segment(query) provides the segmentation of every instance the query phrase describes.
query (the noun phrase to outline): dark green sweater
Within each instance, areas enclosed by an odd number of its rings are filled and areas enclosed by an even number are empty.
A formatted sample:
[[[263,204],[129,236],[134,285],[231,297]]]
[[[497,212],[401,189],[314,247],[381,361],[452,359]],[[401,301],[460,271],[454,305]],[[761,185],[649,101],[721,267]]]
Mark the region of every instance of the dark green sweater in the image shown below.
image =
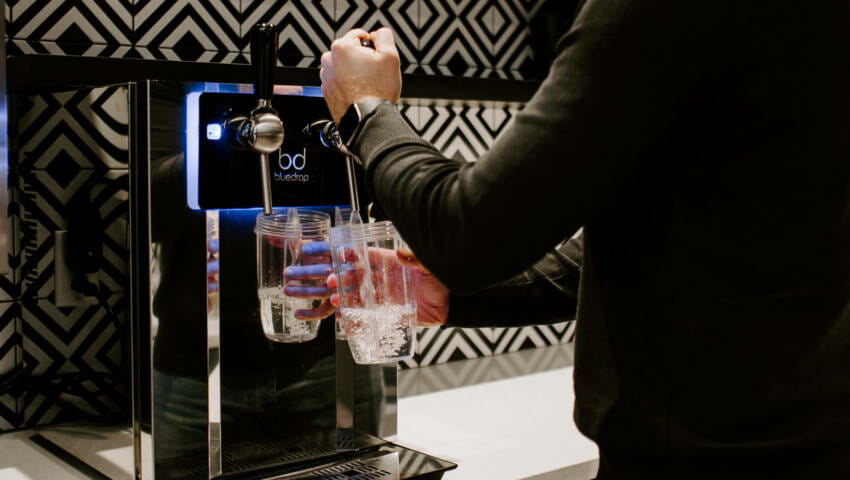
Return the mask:
[[[474,164],[461,164],[446,158],[412,132],[392,106],[385,105],[366,124],[354,148],[367,167],[367,183],[376,202],[393,221],[422,262],[456,294],[463,316],[452,313],[453,325],[562,320],[572,314],[569,290],[529,278],[524,287],[515,277],[583,225],[584,255],[579,292],[575,375],[576,421],[581,431],[599,443],[603,455],[677,460],[748,458],[810,452],[850,442],[850,4],[845,0],[813,2],[590,0],[583,6],[542,87],[492,148]],[[515,309],[505,316],[502,303],[477,301],[508,287]],[[528,306],[521,305],[523,287],[532,292]],[[572,263],[564,261],[563,285]]]

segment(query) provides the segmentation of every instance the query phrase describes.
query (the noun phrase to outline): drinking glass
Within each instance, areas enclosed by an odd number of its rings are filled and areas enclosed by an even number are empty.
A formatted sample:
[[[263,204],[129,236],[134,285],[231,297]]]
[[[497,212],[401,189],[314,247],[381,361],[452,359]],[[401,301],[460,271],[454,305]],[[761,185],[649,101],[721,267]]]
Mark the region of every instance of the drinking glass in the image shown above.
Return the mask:
[[[330,232],[330,246],[340,302],[338,312],[354,361],[359,364],[376,364],[398,361],[410,358],[415,350],[416,302],[413,281],[413,271],[399,260],[396,251],[407,246],[389,221],[364,224],[344,224],[333,227]]]
[[[276,211],[271,215],[258,214],[255,229],[257,241],[258,293],[262,326],[266,337],[276,342],[297,343],[309,341],[317,337],[320,321],[300,319],[298,315],[320,308],[326,299],[326,277],[331,272],[319,273],[311,278],[287,279],[285,272],[288,267],[314,265],[320,268],[322,264],[330,264],[328,248],[330,218],[328,214],[317,211],[290,208]]]

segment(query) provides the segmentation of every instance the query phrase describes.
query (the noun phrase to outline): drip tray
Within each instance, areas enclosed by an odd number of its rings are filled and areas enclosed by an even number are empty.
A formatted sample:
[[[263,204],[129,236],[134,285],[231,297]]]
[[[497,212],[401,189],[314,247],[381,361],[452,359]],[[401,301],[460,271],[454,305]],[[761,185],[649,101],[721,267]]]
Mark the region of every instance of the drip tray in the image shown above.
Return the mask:
[[[272,480],[434,480],[440,479],[445,471],[456,468],[456,464],[443,460],[412,450],[392,444],[387,444],[375,450],[360,455],[356,458],[332,464],[318,465],[306,470],[279,475],[263,477]]]
[[[335,435],[317,434],[311,438],[281,439],[262,442],[242,442],[230,445],[221,461],[229,473],[219,478],[223,480],[261,479],[306,480],[326,479],[331,480],[439,480],[444,472],[456,468],[456,464],[387,442],[378,438],[357,432],[337,430]],[[38,443],[72,467],[92,478],[120,478],[132,476],[133,444],[132,430],[122,429],[65,426],[61,428],[44,429]],[[169,459],[156,468],[156,480],[196,480],[208,478],[207,456]],[[122,472],[105,466],[103,459],[96,452],[123,450],[130,468]],[[96,449],[79,448],[81,438],[98,444]],[[331,438],[336,448],[325,448]]]
[[[321,479],[332,480],[436,480],[442,477],[443,472],[456,468],[456,464],[396,445],[385,442],[377,438],[353,432],[355,437],[361,437],[351,442],[350,435],[337,438],[338,443],[357,444],[361,448],[354,450],[327,449],[321,446],[324,442],[309,442],[304,438],[262,443],[246,442],[230,446],[222,458],[223,469],[226,473],[218,478],[230,480],[247,480],[270,479],[293,480]],[[170,480],[185,480],[207,478],[207,459],[193,456],[169,460],[157,466],[157,478],[163,476]]]

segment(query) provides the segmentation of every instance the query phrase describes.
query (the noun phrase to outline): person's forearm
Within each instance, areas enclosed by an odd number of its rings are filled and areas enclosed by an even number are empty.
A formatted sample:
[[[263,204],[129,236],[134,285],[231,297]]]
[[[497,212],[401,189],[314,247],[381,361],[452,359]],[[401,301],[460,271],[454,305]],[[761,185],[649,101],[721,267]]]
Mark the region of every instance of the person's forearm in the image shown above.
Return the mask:
[[[449,314],[445,327],[510,327],[540,324],[551,324],[575,319],[577,308],[579,277],[582,254],[581,238],[577,237],[562,243],[554,250],[546,255],[531,268],[506,282],[471,295],[462,296],[454,294],[450,295]]]
[[[681,2],[636,2],[616,0],[588,2],[561,45],[561,50],[541,88],[487,153],[472,165],[449,160],[415,135],[395,108],[385,104],[365,124],[353,148],[366,165],[366,181],[376,202],[394,223],[421,262],[454,293],[470,294],[504,281],[526,269],[563,238],[602,215],[664,159],[674,158],[664,149],[689,126],[677,123],[677,112],[686,108],[692,92],[683,86],[697,84],[688,77],[695,72],[679,68],[675,60],[691,39],[686,19],[691,15]]]

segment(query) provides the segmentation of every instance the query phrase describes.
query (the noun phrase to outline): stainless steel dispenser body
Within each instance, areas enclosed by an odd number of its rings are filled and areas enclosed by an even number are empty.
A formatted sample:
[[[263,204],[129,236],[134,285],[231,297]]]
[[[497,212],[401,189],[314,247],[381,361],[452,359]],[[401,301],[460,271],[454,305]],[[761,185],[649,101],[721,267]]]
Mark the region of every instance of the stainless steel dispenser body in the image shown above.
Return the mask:
[[[134,365],[134,446],[138,478],[171,479],[265,474],[332,464],[367,453],[374,457],[396,426],[396,365],[361,367],[354,364],[345,343],[335,339],[333,317],[324,320],[317,339],[301,344],[277,344],[263,337],[256,291],[254,220],[262,203],[255,152],[239,152],[206,127],[219,121],[220,116],[251,102],[251,95],[229,92],[250,91],[247,87],[145,81],[132,85],[131,219],[133,236],[131,271]],[[274,206],[294,206],[329,209],[348,202],[344,159],[340,155],[310,144],[296,134],[309,122],[328,117],[323,98],[300,94],[274,97],[273,106],[281,115],[287,135],[280,150],[269,157]]]

